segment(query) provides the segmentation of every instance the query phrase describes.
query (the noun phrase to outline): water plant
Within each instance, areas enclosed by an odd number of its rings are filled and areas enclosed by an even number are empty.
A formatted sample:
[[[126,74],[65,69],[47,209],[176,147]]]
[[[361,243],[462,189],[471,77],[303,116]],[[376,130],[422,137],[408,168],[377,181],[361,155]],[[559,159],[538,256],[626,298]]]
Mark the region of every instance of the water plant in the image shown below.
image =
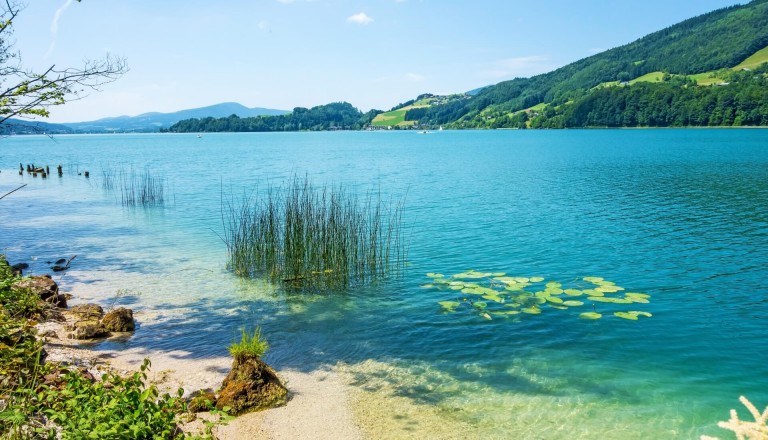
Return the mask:
[[[652,317],[652,313],[635,310],[626,310],[631,305],[650,303],[650,295],[637,292],[625,292],[625,288],[601,277],[588,276],[572,281],[568,285],[555,281],[547,281],[544,277],[536,276],[531,277],[509,276],[502,272],[485,272],[470,270],[449,276],[438,273],[426,273],[431,282],[422,285],[423,288],[451,293],[452,299],[438,301],[442,311],[451,313],[463,310],[489,320],[495,317],[508,317],[518,315],[539,315],[546,311],[578,311],[580,319],[595,320],[605,317],[605,313],[598,312],[597,305],[602,309],[619,307],[625,310],[610,310],[613,317],[634,321]],[[591,304],[593,310],[583,311],[583,307]],[[623,306],[609,306],[609,304],[618,304]]]
[[[161,206],[165,204],[166,196],[166,183],[165,179],[152,175],[149,169],[145,169],[142,173],[137,173],[133,171],[120,174],[121,202],[123,206],[133,207],[138,206],[146,207]]]
[[[406,256],[406,247],[402,235],[402,203],[384,203],[379,192],[369,192],[362,200],[346,190],[342,185],[316,187],[308,179],[295,176],[281,187],[269,187],[256,198],[246,198],[239,203],[222,200],[223,239],[227,247],[228,266],[235,274],[245,277],[263,276],[288,288],[320,290],[344,289],[355,283],[369,283],[403,267]]]

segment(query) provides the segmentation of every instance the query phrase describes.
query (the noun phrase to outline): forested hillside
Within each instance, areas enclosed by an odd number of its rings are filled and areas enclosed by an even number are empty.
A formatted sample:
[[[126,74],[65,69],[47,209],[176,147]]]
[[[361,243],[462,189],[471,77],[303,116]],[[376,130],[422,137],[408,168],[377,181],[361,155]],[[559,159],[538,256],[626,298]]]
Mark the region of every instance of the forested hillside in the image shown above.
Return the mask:
[[[556,106],[566,105],[589,96],[591,101],[619,94],[633,94],[653,91],[657,88],[669,90],[671,84],[637,86],[643,90],[598,91],[597,96],[590,96],[596,87],[608,82],[624,82],[654,72],[663,72],[672,75],[691,75],[735,66],[748,57],[768,45],[768,0],[755,0],[747,4],[721,9],[686,21],[649,35],[634,42],[581,60],[546,74],[503,82],[484,89],[472,99],[424,109],[417,109],[411,114],[406,115],[406,120],[417,120],[421,125],[444,125],[456,128],[485,128],[519,126],[519,120],[526,117],[514,113],[548,103],[552,112]],[[691,92],[681,93],[681,100],[695,93]],[[722,92],[711,92],[715,95]]]
[[[263,116],[243,118],[233,115],[226,118],[196,118],[183,120],[171,126],[167,131],[174,132],[258,132],[335,130],[339,129],[352,130],[360,129],[369,124],[379,112],[373,111],[364,114],[349,103],[342,102],[318,106],[309,109],[300,107],[294,108],[293,112],[289,114],[276,116]]]

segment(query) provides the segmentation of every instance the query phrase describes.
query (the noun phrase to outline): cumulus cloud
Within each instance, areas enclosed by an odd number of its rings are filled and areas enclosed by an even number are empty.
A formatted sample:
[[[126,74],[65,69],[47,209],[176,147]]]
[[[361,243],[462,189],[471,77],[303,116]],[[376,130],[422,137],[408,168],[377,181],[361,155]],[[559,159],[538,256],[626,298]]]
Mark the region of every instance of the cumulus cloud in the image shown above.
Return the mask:
[[[369,17],[366,13],[362,12],[359,13],[351,16],[347,18],[348,23],[349,22],[354,23],[362,25],[367,25],[375,20],[372,19],[374,18]]]

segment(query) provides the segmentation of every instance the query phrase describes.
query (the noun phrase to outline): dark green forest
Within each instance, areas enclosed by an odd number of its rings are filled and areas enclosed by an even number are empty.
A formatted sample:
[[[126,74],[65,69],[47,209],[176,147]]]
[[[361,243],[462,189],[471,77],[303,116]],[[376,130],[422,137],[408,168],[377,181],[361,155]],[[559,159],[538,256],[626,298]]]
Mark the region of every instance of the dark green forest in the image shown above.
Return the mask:
[[[197,118],[182,120],[171,126],[167,131],[172,132],[266,132],[299,131],[350,130],[358,130],[368,125],[379,111],[362,112],[348,103],[341,102],[318,106],[309,109],[300,107],[295,108],[291,114],[272,116],[263,116],[243,118],[233,115],[226,118]]]

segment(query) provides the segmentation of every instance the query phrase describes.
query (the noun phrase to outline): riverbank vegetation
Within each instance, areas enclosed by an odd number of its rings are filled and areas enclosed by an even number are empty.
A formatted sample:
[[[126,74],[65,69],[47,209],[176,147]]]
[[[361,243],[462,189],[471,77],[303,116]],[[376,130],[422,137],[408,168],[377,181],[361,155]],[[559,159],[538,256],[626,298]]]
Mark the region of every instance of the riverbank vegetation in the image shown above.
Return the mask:
[[[139,371],[125,377],[108,371],[99,378],[94,378],[88,370],[45,362],[46,354],[42,340],[36,336],[35,324],[51,313],[51,305],[42,301],[30,289],[13,286],[22,278],[15,275],[5,259],[0,257],[0,437],[8,439],[52,438],[94,438],[109,439],[132,438],[140,439],[159,438],[180,438],[186,436],[178,429],[179,417],[186,413],[186,403],[181,397],[184,392],[180,389],[176,395],[160,394],[157,388],[146,381],[150,361],[146,360]]]
[[[402,218],[403,202],[386,203],[379,193],[370,193],[362,200],[349,192],[341,185],[316,187],[306,178],[295,177],[282,187],[271,187],[254,198],[246,198],[238,203],[231,201],[223,203],[222,210],[225,243],[228,251],[228,266],[237,275],[247,277],[264,276],[287,287],[316,290],[342,289],[354,284],[371,282],[403,267],[407,248],[403,237]]]

